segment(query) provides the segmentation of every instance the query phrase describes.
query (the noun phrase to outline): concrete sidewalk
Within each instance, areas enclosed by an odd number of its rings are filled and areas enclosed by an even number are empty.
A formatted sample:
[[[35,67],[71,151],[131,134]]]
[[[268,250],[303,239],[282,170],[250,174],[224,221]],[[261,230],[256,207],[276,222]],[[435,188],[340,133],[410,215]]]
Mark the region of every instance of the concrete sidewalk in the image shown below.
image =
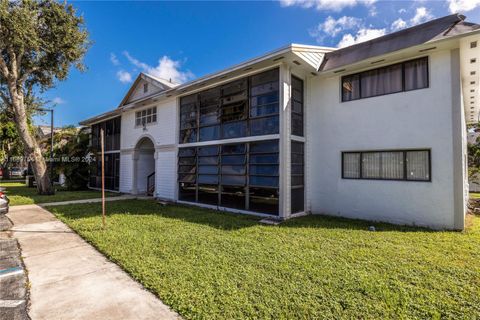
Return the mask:
[[[132,279],[116,265],[109,261],[64,224],[58,220],[49,212],[37,205],[12,207],[8,215],[15,225],[12,229],[13,237],[18,238],[31,286],[29,314],[32,320],[44,319],[179,319],[179,315],[172,311],[157,298]]]

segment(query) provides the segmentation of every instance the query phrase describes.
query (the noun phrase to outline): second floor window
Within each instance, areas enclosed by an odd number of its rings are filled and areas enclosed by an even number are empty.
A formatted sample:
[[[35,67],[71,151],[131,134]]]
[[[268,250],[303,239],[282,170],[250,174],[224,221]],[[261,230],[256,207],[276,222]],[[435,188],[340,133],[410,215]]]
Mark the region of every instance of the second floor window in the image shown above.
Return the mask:
[[[429,87],[428,70],[428,58],[425,57],[408,61],[355,74],[342,77],[341,83],[342,87],[342,102],[399,92],[425,88]]]
[[[154,107],[152,108],[144,109],[144,110],[136,112],[135,121],[135,125],[137,126],[141,126],[152,123],[156,123],[157,119],[157,109],[158,108]]]

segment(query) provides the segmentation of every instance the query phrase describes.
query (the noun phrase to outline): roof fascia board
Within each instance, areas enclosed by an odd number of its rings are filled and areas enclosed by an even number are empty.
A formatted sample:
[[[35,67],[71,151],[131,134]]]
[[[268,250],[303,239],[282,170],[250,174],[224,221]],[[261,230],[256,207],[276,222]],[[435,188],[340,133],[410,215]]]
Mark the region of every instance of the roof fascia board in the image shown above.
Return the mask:
[[[161,99],[169,95],[175,95],[182,96],[191,93],[204,90],[213,86],[256,73],[272,68],[281,64],[282,63],[276,63],[264,68],[256,69],[246,73],[223,80],[215,82],[197,89],[188,89],[191,87],[213,79],[227,75],[231,73],[250,66],[256,63],[259,63],[274,57],[280,55],[292,52],[293,54],[293,48],[298,49],[305,49],[302,51],[313,51],[309,49],[314,49],[319,53],[324,53],[328,50],[333,52],[334,48],[297,45],[288,45],[259,57],[251,59],[243,63],[235,65],[231,67],[218,72],[209,74],[205,76],[159,93],[155,93],[150,96],[139,99],[127,105],[121,105],[122,109],[129,109],[135,106],[136,104],[144,102],[150,99],[156,98]],[[305,63],[309,63],[306,60]]]
[[[88,126],[114,118],[119,116],[122,110],[118,109],[114,109],[114,110],[92,117],[83,121],[79,122],[80,125]]]
[[[283,63],[279,62],[274,64],[261,68],[249,71],[227,79],[223,79],[212,83],[208,85],[197,88],[192,88],[191,90],[183,89],[187,91],[182,92],[178,92],[177,88],[172,89],[143,98],[124,106],[122,106],[121,110],[125,110],[136,109],[144,106],[138,106],[139,103],[145,103],[152,98],[156,100],[151,102],[157,102],[166,98],[176,97],[180,97],[206,90],[216,86],[220,85],[257,73],[278,67]]]
[[[262,72],[267,70],[276,68],[281,66],[283,62],[276,62],[276,63],[260,68],[252,70],[250,70],[247,72],[231,77],[217,81],[211,83],[202,87],[189,90],[179,93],[176,94],[176,96],[181,97],[186,95],[193,94],[199,92],[230,82],[234,81],[241,78],[250,76],[254,74]]]

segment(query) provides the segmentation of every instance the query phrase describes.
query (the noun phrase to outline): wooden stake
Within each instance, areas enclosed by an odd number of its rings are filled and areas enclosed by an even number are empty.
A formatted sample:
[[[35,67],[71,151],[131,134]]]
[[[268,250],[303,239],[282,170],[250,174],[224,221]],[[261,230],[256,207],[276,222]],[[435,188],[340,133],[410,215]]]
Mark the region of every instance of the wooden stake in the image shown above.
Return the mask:
[[[104,230],[106,225],[105,220],[105,183],[104,162],[104,130],[102,129],[100,130],[101,146],[101,172],[102,192],[102,223]]]

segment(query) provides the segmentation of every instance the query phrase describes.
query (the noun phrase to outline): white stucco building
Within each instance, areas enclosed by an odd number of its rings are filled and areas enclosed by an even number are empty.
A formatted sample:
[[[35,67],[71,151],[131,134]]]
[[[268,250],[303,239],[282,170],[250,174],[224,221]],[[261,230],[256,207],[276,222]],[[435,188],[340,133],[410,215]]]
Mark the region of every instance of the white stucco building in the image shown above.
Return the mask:
[[[110,112],[86,120],[82,124],[92,126],[92,144],[97,147],[100,127],[106,131],[106,184],[109,189],[136,194],[150,193],[157,198],[238,212],[277,217],[285,219],[304,214],[324,214],[444,229],[463,229],[468,195],[466,156],[466,124],[478,120],[479,97],[480,30],[478,25],[465,22],[463,16],[452,15],[343,49],[292,44],[243,63],[184,84],[176,84],[141,73],[119,106]],[[99,187],[98,172],[92,171],[91,187]]]

